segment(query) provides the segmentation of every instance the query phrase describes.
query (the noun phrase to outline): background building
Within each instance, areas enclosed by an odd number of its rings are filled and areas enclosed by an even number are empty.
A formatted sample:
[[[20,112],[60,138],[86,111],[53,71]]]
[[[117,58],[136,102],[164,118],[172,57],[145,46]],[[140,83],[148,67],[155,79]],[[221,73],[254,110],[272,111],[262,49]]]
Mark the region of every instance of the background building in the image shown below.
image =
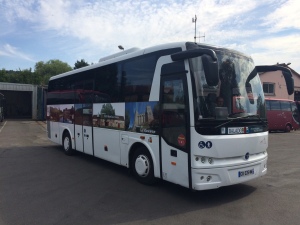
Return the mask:
[[[5,97],[4,117],[9,119],[10,118],[16,119],[19,118],[24,118],[40,120],[45,120],[45,116],[46,108],[45,109],[46,101],[46,87],[28,84],[6,83],[0,82],[0,91]]]
[[[275,71],[262,73],[260,74],[260,78],[262,83],[265,96],[265,97],[272,98],[288,99],[293,100],[300,101],[300,74],[295,71],[291,68],[289,67],[290,63],[286,64],[285,63],[281,64],[276,64],[290,69],[291,70],[294,81],[294,90],[295,90],[294,94],[290,95],[288,95],[285,82],[283,75],[281,71]]]

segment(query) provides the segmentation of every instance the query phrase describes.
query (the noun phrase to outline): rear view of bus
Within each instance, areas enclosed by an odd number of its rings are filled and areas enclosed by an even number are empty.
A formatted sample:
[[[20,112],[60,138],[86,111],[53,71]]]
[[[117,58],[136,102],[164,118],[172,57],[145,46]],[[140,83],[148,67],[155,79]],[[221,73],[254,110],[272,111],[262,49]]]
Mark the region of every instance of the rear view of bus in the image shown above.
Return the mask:
[[[290,132],[291,130],[295,130],[299,129],[299,112],[297,107],[296,102],[286,99],[281,99],[267,98],[266,101],[267,116],[269,125],[269,130],[272,131],[279,131]]]

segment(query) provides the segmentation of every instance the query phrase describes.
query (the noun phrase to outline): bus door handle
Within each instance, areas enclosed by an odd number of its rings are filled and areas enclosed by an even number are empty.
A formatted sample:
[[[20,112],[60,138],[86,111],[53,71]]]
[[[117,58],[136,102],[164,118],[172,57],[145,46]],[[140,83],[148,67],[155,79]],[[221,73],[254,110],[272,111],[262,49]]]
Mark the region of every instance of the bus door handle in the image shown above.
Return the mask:
[[[83,135],[88,138],[87,139],[89,138],[89,135],[87,134]]]
[[[80,133],[77,133],[78,137],[80,136]]]

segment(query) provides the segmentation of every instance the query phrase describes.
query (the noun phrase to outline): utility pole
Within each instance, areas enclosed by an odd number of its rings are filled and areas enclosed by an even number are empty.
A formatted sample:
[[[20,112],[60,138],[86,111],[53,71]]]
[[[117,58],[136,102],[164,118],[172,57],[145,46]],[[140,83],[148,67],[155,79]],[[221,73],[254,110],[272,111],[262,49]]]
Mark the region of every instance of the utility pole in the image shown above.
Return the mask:
[[[192,18],[192,23],[195,23],[195,30],[194,41],[196,44],[196,39],[199,38],[199,44],[200,42],[200,38],[204,38],[204,42],[205,40],[205,32],[203,36],[200,36],[200,32],[199,31],[199,35],[197,38],[196,33],[196,26],[197,18],[196,14],[194,18]]]
[[[192,22],[195,23],[195,30],[194,41],[196,44],[196,25],[197,17],[196,14],[194,18],[192,18]]]

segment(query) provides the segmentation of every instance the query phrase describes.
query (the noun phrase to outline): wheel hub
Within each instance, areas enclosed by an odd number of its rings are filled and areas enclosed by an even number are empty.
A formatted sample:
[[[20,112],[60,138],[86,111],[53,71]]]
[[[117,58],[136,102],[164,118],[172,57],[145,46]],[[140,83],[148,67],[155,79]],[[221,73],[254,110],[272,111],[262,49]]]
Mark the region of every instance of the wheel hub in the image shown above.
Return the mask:
[[[149,174],[150,166],[149,160],[145,155],[141,155],[139,156],[138,156],[135,162],[135,167],[136,171],[139,176],[145,177]]]
[[[64,148],[66,151],[69,150],[70,142],[69,144],[69,140],[70,139],[66,138],[64,140]]]

